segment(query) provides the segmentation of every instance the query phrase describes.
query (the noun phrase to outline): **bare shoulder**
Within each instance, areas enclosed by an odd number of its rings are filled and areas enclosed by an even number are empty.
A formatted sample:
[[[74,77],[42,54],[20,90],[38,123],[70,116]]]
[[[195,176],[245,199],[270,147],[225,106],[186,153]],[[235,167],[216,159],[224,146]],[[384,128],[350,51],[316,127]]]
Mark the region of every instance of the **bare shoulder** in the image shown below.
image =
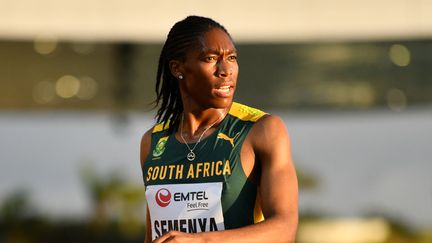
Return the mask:
[[[268,129],[285,129],[285,125],[283,121],[279,116],[271,114],[266,114],[255,123],[256,127]]]
[[[289,139],[287,130],[285,125],[283,121],[279,116],[275,115],[265,115],[257,121],[254,125],[251,130],[251,134],[252,142],[255,148],[260,149],[264,149],[272,147],[276,144],[280,144],[281,142],[284,144],[289,143]]]
[[[145,132],[143,136],[142,136],[140,148],[140,157],[141,167],[143,167],[145,160],[147,157],[151,147],[151,137],[153,129],[153,126],[152,128]]]

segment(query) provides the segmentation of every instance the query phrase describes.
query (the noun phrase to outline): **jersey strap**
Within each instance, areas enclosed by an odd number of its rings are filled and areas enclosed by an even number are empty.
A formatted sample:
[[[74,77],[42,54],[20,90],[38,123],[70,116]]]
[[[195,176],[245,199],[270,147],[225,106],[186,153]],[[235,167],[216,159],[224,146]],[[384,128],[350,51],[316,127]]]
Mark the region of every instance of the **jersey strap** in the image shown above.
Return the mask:
[[[257,121],[263,116],[268,114],[258,109],[234,102],[233,103],[229,112],[229,114],[241,120],[246,121],[256,122]]]

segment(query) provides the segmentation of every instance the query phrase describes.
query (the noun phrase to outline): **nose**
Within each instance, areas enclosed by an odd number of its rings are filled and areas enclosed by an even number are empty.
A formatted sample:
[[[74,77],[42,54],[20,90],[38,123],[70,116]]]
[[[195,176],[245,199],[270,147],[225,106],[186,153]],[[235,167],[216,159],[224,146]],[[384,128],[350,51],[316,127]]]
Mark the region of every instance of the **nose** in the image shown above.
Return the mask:
[[[233,74],[233,69],[230,63],[226,60],[220,60],[217,65],[217,73],[216,73],[218,77],[227,77]]]

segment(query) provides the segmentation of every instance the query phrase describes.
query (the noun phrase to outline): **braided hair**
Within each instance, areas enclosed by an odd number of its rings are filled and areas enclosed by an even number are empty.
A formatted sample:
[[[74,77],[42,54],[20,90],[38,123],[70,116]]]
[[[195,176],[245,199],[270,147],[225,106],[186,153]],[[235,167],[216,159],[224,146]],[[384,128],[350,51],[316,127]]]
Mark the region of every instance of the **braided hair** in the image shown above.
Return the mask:
[[[181,98],[178,80],[172,74],[170,70],[169,63],[172,60],[184,61],[186,57],[187,52],[198,45],[200,45],[200,41],[203,37],[205,33],[214,28],[218,28],[224,31],[229,36],[230,36],[226,29],[220,24],[209,18],[197,16],[189,16],[186,18],[176,23],[170,30],[160,55],[159,60],[155,88],[157,96],[155,102],[157,106],[161,105],[157,112],[156,117],[158,123],[163,123],[164,128],[169,123],[169,133],[173,132],[180,122],[181,114],[183,111],[183,104]]]

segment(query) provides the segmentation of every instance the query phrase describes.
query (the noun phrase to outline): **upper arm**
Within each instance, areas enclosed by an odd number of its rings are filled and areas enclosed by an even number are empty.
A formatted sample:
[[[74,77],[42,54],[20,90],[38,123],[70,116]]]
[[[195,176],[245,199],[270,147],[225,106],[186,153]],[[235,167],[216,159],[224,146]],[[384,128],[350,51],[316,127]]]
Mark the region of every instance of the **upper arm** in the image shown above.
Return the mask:
[[[146,159],[151,148],[151,138],[152,130],[154,129],[149,129],[143,136],[141,140],[140,151],[140,156],[141,168],[143,168],[144,163]],[[150,243],[151,241],[151,237],[150,220],[150,216],[148,207],[147,205],[146,216],[146,232],[145,243]]]
[[[141,140],[140,151],[140,156],[141,168],[143,168],[144,163],[146,159],[151,148],[151,138],[152,130],[154,129],[149,129],[143,136]]]
[[[286,218],[295,229],[297,227],[298,207],[298,189],[296,173],[291,156],[290,141],[288,133],[282,120],[278,116],[269,115],[260,119],[254,126],[251,131],[253,148],[258,161],[261,165],[260,186],[260,190],[262,201],[262,208],[265,218],[274,217],[274,216]]]
[[[146,230],[145,241],[143,242],[148,243],[150,243],[152,240],[151,232],[152,234],[151,229],[151,222],[149,210],[148,206],[147,205],[146,216]]]

